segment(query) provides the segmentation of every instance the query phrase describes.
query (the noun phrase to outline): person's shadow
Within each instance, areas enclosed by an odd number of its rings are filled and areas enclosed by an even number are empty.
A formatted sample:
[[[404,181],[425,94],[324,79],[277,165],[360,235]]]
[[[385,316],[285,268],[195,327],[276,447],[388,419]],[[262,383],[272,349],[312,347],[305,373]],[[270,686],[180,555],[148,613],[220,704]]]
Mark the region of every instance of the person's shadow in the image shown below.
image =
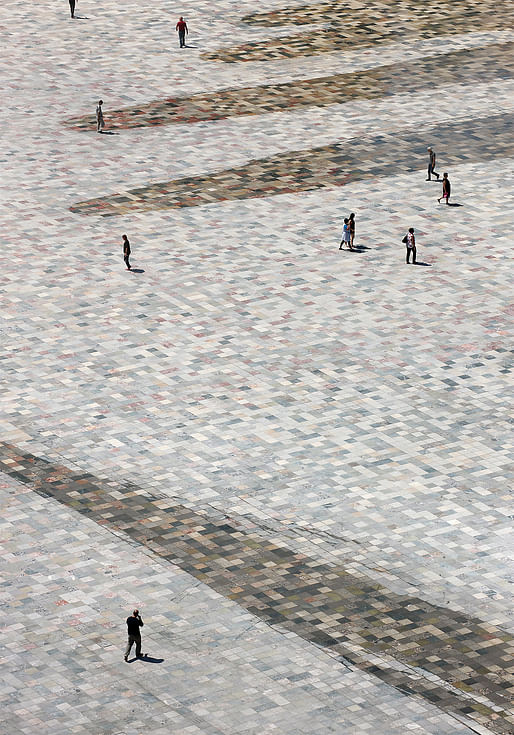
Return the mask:
[[[432,264],[424,262],[416,261],[416,262],[412,264],[414,265],[428,267],[432,267]]]
[[[131,272],[134,273],[143,273],[145,272],[144,269],[138,268],[131,268]]]
[[[453,207],[462,207],[463,205],[459,203],[455,203],[451,202],[453,203],[448,203],[447,207],[448,206]]]
[[[120,133],[111,131],[102,131],[104,130],[100,131],[100,134],[105,135],[120,135]]]
[[[140,657],[132,657],[134,658],[128,660],[127,663],[132,663],[138,661],[140,661],[146,663],[159,664],[163,662],[165,660],[162,658],[157,658],[151,657],[145,654],[146,655],[144,655]]]

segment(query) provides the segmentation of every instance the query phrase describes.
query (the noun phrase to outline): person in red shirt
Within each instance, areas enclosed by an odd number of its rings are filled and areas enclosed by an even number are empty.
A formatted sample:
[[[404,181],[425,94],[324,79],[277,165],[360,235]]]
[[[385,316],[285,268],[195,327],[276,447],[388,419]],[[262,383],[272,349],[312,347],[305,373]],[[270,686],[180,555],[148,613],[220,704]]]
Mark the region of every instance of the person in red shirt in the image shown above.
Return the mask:
[[[182,15],[176,25],[176,31],[178,31],[179,36],[180,48],[186,47],[185,38],[186,34],[188,34],[188,29],[187,24],[184,20]]]

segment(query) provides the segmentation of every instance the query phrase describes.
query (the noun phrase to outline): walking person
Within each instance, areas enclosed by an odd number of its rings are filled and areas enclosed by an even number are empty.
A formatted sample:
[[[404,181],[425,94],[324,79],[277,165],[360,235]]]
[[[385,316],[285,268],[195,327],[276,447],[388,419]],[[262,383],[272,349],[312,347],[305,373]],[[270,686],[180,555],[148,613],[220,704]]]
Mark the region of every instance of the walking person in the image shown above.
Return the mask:
[[[427,150],[429,153],[428,171],[426,180],[430,182],[432,174],[436,176],[439,181],[439,174],[435,171],[436,159],[436,155],[432,148],[428,146]]]
[[[99,100],[96,109],[97,132],[101,134],[105,125],[103,115],[102,104],[103,106],[103,100]]]
[[[349,217],[350,240],[350,249],[353,249],[354,244],[355,232],[355,214],[351,213]]]
[[[139,613],[138,609],[134,609],[132,615],[127,618],[126,622],[127,624],[128,640],[125,652],[124,659],[127,663],[133,643],[135,644],[136,650],[136,658],[142,658],[141,649],[141,634],[140,629],[144,624]]]
[[[188,33],[188,28],[186,23],[182,16],[181,16],[179,20],[176,25],[176,31],[178,31],[179,38],[180,48],[186,47],[185,38]]]
[[[450,181],[448,177],[448,173],[444,172],[443,175],[442,185],[443,187],[442,196],[437,200],[439,204],[442,199],[446,199],[446,204],[449,205],[449,200],[451,192],[451,185]]]
[[[406,244],[406,263],[409,265],[411,253],[412,255],[412,263],[416,265],[416,246],[414,232],[414,228],[410,227],[408,232],[401,241]]]
[[[131,252],[130,244],[128,238],[126,234],[122,235],[123,241],[123,253],[124,261],[127,267],[127,270],[131,270],[131,266],[129,260],[129,259]]]
[[[76,0],[69,0],[70,10],[71,14],[71,18],[73,18],[75,17],[74,13],[75,13]]]
[[[351,234],[350,230],[349,219],[345,217],[343,229],[342,238],[339,248],[341,251],[343,248],[343,243],[349,248],[347,249],[351,249]]]

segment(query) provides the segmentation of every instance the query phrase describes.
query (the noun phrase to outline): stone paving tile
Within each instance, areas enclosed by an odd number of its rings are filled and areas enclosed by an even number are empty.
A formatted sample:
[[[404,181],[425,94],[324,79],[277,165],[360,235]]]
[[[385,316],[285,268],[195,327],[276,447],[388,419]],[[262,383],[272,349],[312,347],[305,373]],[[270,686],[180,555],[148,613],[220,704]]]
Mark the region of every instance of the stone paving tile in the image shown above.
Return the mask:
[[[0,503],[0,535],[2,547],[3,601],[11,612],[3,616],[2,631],[0,697],[3,731],[31,735],[35,732],[61,735],[132,734],[220,735],[353,732],[380,731],[382,735],[398,735],[407,731],[425,735],[470,735],[469,719],[460,722],[418,698],[408,697],[366,673],[338,661],[293,634],[274,629],[178,569],[50,499],[38,497],[1,472]],[[121,660],[126,636],[124,619],[136,603],[144,617],[143,641],[147,659],[126,664]]]
[[[109,130],[115,130],[224,119],[235,116],[243,116],[269,113],[297,108],[326,106],[358,99],[382,99],[385,95],[409,93],[443,84],[474,83],[478,77],[481,83],[514,77],[514,43],[500,43],[473,50],[464,49],[407,63],[384,65],[374,69],[260,87],[227,89],[208,94],[198,94],[190,97],[166,99],[118,110],[111,110],[106,117],[106,125]],[[72,129],[96,131],[94,116],[89,115],[65,121]]]
[[[340,144],[283,154],[266,159],[255,160],[240,168],[224,170],[209,176],[190,177],[168,182],[162,182],[116,194],[74,204],[70,209],[74,213],[107,217],[141,211],[199,206],[215,202],[298,193],[320,188],[343,186],[349,183],[419,169],[418,156],[426,147],[426,140],[437,137],[439,150],[444,152],[445,167],[449,168],[471,160],[487,161],[496,158],[503,158],[513,154],[514,146],[511,133],[514,116],[508,113],[477,120],[447,123],[442,131],[438,126],[421,130],[399,131],[393,135],[381,134],[374,137],[350,140]]]
[[[395,4],[392,14],[390,2],[364,2],[354,0],[349,2],[316,3],[298,7],[286,7],[266,13],[253,13],[242,18],[243,22],[270,27],[294,24],[319,26],[299,34],[253,42],[204,54],[207,59],[233,63],[238,62],[317,55],[338,50],[343,51],[347,48],[369,47],[401,40],[405,43],[417,38],[436,39],[442,36],[468,32],[478,27],[484,30],[512,27],[512,4],[505,0],[496,3],[465,0],[450,5],[442,0],[427,0],[421,4],[412,0],[404,0]]]
[[[514,638],[494,626],[430,604],[414,597],[400,597],[363,576],[350,575],[344,568],[324,565],[244,531],[226,520],[218,522],[168,500],[154,500],[137,487],[112,487],[85,473],[77,475],[64,467],[52,465],[37,457],[20,453],[14,446],[0,445],[0,460],[3,471],[45,497],[54,498],[101,524],[123,532],[161,557],[177,565],[268,623],[281,626],[322,647],[328,648],[353,664],[410,694],[419,694],[442,709],[469,717],[501,733],[508,733],[514,723],[514,710],[509,709],[514,669]],[[424,674],[418,680],[406,675],[404,665]],[[379,659],[384,655],[403,665],[396,668]]]

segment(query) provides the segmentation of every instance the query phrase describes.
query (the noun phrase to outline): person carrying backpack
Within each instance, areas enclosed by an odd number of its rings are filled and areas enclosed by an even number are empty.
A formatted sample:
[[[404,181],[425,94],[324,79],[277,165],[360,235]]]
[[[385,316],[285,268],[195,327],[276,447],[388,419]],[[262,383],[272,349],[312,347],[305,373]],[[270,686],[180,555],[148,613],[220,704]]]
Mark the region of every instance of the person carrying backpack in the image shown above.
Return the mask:
[[[401,241],[406,245],[406,263],[409,264],[411,255],[412,253],[412,263],[416,265],[416,248],[414,232],[414,228],[410,227],[408,232]]]

